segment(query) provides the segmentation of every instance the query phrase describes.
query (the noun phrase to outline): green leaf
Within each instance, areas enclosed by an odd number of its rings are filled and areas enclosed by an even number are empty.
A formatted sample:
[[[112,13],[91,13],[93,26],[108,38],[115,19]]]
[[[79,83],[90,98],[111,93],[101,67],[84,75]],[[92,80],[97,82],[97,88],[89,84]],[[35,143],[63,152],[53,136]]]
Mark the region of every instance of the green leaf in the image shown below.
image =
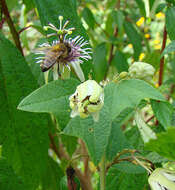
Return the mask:
[[[108,34],[112,36],[113,35],[114,27],[114,22],[112,14],[112,12],[109,12],[107,15],[107,19],[105,23],[105,32],[106,30]]]
[[[59,124],[63,129],[65,125],[66,125],[70,118],[70,117],[69,96],[75,92],[76,88],[76,87],[79,83],[80,82],[74,79],[63,80],[59,79],[60,80],[53,81],[47,84],[36,90],[29,95],[21,101],[18,107],[18,109],[26,111],[35,112],[53,113],[58,119]]]
[[[59,164],[50,157],[49,156],[48,163],[48,167],[45,173],[45,174],[42,179],[42,190],[59,190],[60,185],[60,181],[61,179],[64,175],[64,174],[60,167],[59,168]]]
[[[140,13],[145,17],[146,16],[145,7],[143,0],[136,0],[136,2],[140,10]]]
[[[175,5],[175,0],[166,0],[166,2],[171,3],[174,5]]]
[[[147,183],[147,175],[145,171],[139,166],[132,165],[131,163],[121,163],[111,167],[108,172],[106,179],[106,189],[115,190],[137,190],[135,189],[143,190]]]
[[[112,65],[114,65],[117,69],[119,73],[123,71],[128,71],[128,63],[126,58],[124,54],[120,51],[116,51],[116,52],[112,61]]]
[[[163,125],[165,129],[168,127],[172,126],[171,125],[173,113],[173,109],[172,105],[168,102],[159,102],[152,100],[151,103],[152,108],[155,115],[158,120],[161,124],[162,125]]]
[[[110,120],[109,113],[110,113],[108,109],[107,108],[103,108],[103,111],[100,112],[100,118],[104,118],[96,122],[93,121],[92,117],[89,117],[85,119],[81,119],[80,117],[76,117],[71,120],[68,124],[64,130],[64,133],[71,136],[76,136],[82,138],[85,142],[86,144],[93,161],[97,165],[103,155],[107,145],[109,136],[110,135],[110,131],[112,124]]]
[[[169,45],[168,43],[168,47],[167,45],[166,47],[163,52],[162,51],[161,57],[165,55],[165,54],[169,54],[170,53],[175,52],[175,41],[172,41]]]
[[[15,8],[16,5],[18,5],[18,0],[6,0],[7,6],[10,12],[13,8]]]
[[[115,11],[112,11],[112,15],[114,22],[115,23],[116,23],[119,30],[120,32],[122,30],[124,21],[124,16],[123,12],[119,10],[117,11],[113,10]]]
[[[44,85],[45,84],[44,75],[42,71],[41,73],[41,69],[39,65],[39,64],[36,63],[36,59],[37,55],[33,53],[29,54],[27,57],[26,55],[26,60],[29,64],[31,71],[37,81],[37,82],[39,85],[40,86]],[[50,71],[49,73],[51,73]]]
[[[145,82],[140,80],[132,79],[133,80],[128,80],[120,82],[119,84],[111,83],[106,86],[104,92],[104,105],[100,113],[99,122],[94,122],[91,116],[85,119],[81,119],[80,117],[76,117],[70,120],[70,121],[64,130],[65,134],[82,138],[85,142],[94,163],[97,164],[106,150],[111,137],[113,140],[115,135],[111,136],[112,129],[116,136],[119,132],[122,136],[122,134],[118,128],[125,117],[121,119],[120,116],[115,124],[116,117],[123,111],[128,108],[135,108],[139,103],[142,99],[146,98],[159,99],[164,100],[163,96],[155,89],[151,86]],[[111,154],[109,154],[108,159],[112,159],[115,153],[115,152],[119,151],[117,148],[115,149],[109,144],[111,148]],[[121,147],[123,146],[122,143],[125,145],[124,141],[126,140],[121,136],[122,142],[119,142]]]
[[[77,144],[77,138],[75,137],[69,136],[62,134],[61,137],[61,139],[66,148],[66,149],[70,156],[72,156],[75,150],[76,150]]]
[[[35,5],[37,8],[42,26],[44,26],[48,25],[49,22],[53,24],[57,27],[59,27],[59,23],[58,16],[61,15],[64,17],[63,23],[64,22],[69,19],[69,23],[68,27],[74,27],[75,29],[70,37],[74,37],[79,35],[83,37],[86,40],[88,40],[88,37],[85,30],[82,25],[80,19],[77,14],[76,9],[76,1],[70,0],[51,0],[53,1],[47,0],[34,0]],[[85,61],[81,66],[84,72],[86,78],[87,80],[88,76],[89,73],[92,68],[92,62],[90,59],[89,61]]]
[[[33,0],[21,0],[23,1],[23,5],[24,3],[26,7],[26,12],[28,12],[34,8],[35,6]]]
[[[108,144],[106,150],[106,156],[109,161],[113,160],[113,159],[116,155],[116,154],[124,149],[126,149],[133,148],[133,147],[129,141],[126,138],[122,130],[121,131],[121,126],[131,117],[133,113],[133,109],[130,108],[123,111],[122,112],[115,120],[112,124],[111,131],[109,138]]]
[[[23,189],[27,190],[28,189],[24,184],[20,177],[16,175],[16,174],[11,166],[9,166],[8,162],[4,158],[0,158],[0,189],[3,190],[25,190]]]
[[[151,86],[149,84],[142,80],[134,79],[130,79],[132,80],[124,80],[119,83],[120,84],[111,83],[108,85],[107,85],[105,89],[107,93],[107,98],[110,99],[110,105],[109,103],[110,109],[109,107],[111,114],[109,115],[111,115],[113,119],[119,115],[121,111],[127,108],[135,108],[139,103],[142,99],[148,98],[158,100],[165,101],[164,97],[163,96],[158,90]]]
[[[149,4],[150,10],[152,9],[155,2],[155,0],[149,0]]]
[[[93,55],[94,68],[95,80],[99,82],[103,80],[105,75],[107,71],[107,61],[106,56],[107,54],[106,43],[102,43],[98,45],[95,49]]]
[[[133,46],[134,50],[134,57],[135,61],[138,60],[140,54],[142,50],[142,39],[140,35],[135,28],[130,22],[124,22],[124,25],[125,31],[129,39]]]
[[[160,12],[163,12],[164,8],[167,6],[166,3],[162,3],[158,5],[155,12],[156,14]]]
[[[137,126],[133,126],[125,132],[125,135],[127,139],[134,148],[135,149],[140,150],[138,151],[143,151],[144,147],[144,144],[139,131]]]
[[[158,134],[157,135],[157,139],[153,140],[151,140],[147,143],[145,147],[147,150],[154,151],[163,156],[170,159],[174,160],[175,158],[175,128],[169,128],[166,132],[162,132]]]
[[[32,190],[36,188],[38,185],[40,177],[45,168],[47,161],[48,148],[49,144],[48,135],[47,119],[46,115],[42,115],[38,114],[28,113],[17,110],[17,106],[21,99],[38,87],[36,82],[24,58],[12,43],[6,39],[0,33],[0,82],[1,86],[0,97],[2,98],[0,102],[0,119],[1,123],[0,128],[1,143],[3,144],[2,155],[7,158],[8,163],[12,166],[15,172],[16,173],[21,176],[28,188]]]
[[[89,8],[85,7],[83,10],[82,15],[85,21],[88,25],[90,28],[94,29],[95,21],[93,14]]]
[[[155,50],[151,52],[147,52],[145,58],[144,57],[143,62],[149,63],[150,64],[156,68],[156,70],[159,69],[160,64],[159,66],[160,60],[160,52],[157,50]]]
[[[174,29],[175,21],[175,7],[168,7],[166,11],[166,26],[167,32],[171,40],[175,40],[175,27]]]

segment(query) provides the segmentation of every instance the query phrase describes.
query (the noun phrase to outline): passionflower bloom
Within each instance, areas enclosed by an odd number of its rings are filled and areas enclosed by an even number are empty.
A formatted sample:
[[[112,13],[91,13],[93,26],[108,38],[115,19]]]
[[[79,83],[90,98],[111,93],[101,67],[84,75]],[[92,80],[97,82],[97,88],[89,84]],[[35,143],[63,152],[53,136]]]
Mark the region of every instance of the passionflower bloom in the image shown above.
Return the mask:
[[[153,66],[147,63],[143,62],[134,62],[129,68],[129,74],[131,78],[135,78],[147,81],[147,82],[151,81],[155,72],[155,70]]]
[[[161,168],[157,168],[157,169],[153,171],[151,175],[149,176],[148,181],[152,190],[175,190],[175,171],[170,170]]]
[[[44,72],[48,70],[53,67],[53,68],[56,67],[56,71],[58,75],[58,70],[60,73],[60,68],[62,68],[62,72],[64,72],[64,68],[67,67],[70,71],[70,65],[74,70],[81,81],[84,81],[84,75],[81,69],[80,64],[81,63],[85,60],[91,59],[90,52],[91,54],[91,48],[85,47],[84,46],[88,45],[88,42],[84,40],[82,36],[77,36],[74,38],[67,38],[68,35],[72,34],[73,28],[66,29],[67,24],[70,22],[66,21],[63,26],[62,20],[63,22],[63,17],[59,15],[60,27],[61,28],[56,28],[53,24],[49,23],[48,25],[43,28],[47,30],[51,29],[55,31],[55,32],[48,35],[48,37],[54,36],[58,36],[58,40],[53,41],[52,44],[48,43],[43,43],[40,47],[36,53],[41,55],[42,56],[35,58],[38,59],[37,63],[40,63],[41,69]]]
[[[74,94],[72,94],[69,98],[70,102],[70,106],[72,110],[71,115],[71,117],[74,117],[78,115],[82,118],[85,118],[89,116],[90,115],[92,115],[94,119],[94,121],[98,121],[99,116],[99,112],[103,106],[104,102],[104,94],[103,89],[96,81],[92,80],[89,80],[79,85],[76,90]]]

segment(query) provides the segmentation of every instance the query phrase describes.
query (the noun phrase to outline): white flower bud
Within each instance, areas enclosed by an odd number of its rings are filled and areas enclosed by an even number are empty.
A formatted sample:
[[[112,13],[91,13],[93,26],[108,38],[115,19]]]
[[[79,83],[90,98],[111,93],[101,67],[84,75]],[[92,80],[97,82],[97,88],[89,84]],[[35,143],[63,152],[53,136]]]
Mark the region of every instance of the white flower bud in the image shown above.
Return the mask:
[[[74,117],[78,115],[82,118],[86,118],[90,114],[92,115],[95,121],[97,121],[99,112],[103,106],[104,102],[104,94],[103,89],[96,81],[92,80],[89,80],[83,83],[78,86],[75,93],[69,97],[70,102],[70,106],[72,110],[71,117]]]
[[[151,79],[152,81],[153,76],[155,72],[155,70],[153,66],[147,63],[141,62],[134,62],[129,68],[129,74],[131,78],[135,78],[147,81],[148,83]]]
[[[152,190],[175,190],[175,171],[165,169],[161,168],[157,168],[157,169],[153,171],[153,173],[149,176],[148,181]]]

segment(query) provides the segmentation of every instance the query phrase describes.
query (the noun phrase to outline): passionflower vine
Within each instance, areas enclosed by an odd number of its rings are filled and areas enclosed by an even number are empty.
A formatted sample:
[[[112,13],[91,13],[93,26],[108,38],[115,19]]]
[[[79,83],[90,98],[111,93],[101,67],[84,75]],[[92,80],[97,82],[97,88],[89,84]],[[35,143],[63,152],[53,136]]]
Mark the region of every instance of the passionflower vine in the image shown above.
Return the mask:
[[[153,66],[147,63],[143,62],[134,62],[129,68],[129,75],[131,78],[135,78],[147,81],[148,82],[150,82],[152,79],[155,72],[155,70]]]
[[[162,168],[158,168],[154,170],[150,176],[149,175],[148,181],[152,190],[175,190],[175,171],[170,170]]]
[[[69,98],[70,102],[70,106],[72,110],[71,115],[71,117],[74,117],[78,115],[82,118],[85,118],[92,114],[94,121],[98,121],[99,117],[99,112],[103,106],[104,102],[104,94],[103,89],[96,81],[92,80],[89,80],[79,85],[76,90],[74,94],[72,94]]]
[[[68,67],[69,71],[72,66],[74,70],[81,81],[85,80],[83,72],[80,66],[80,62],[81,64],[85,60],[91,59],[90,52],[91,54],[91,48],[87,47],[84,48],[84,46],[88,45],[88,42],[84,40],[82,36],[77,36],[74,38],[67,38],[68,35],[72,34],[73,28],[66,29],[67,24],[68,25],[69,21],[66,21],[63,26],[63,17],[59,15],[60,28],[56,28],[53,24],[49,23],[48,25],[43,28],[47,30],[50,29],[56,31],[46,36],[50,37],[53,36],[57,36],[58,40],[53,41],[52,44],[48,43],[43,43],[40,47],[36,53],[41,55],[42,56],[35,58],[38,59],[37,63],[40,63],[41,69],[44,72],[50,69],[51,68],[58,73],[59,72],[61,67],[62,72],[64,72],[64,69]]]

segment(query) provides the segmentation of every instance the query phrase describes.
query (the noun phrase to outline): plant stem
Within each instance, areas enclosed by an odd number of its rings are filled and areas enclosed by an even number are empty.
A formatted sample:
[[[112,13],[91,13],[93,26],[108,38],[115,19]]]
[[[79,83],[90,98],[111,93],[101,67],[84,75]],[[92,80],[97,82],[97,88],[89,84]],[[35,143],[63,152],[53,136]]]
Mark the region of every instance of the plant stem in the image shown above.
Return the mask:
[[[15,28],[14,24],[10,16],[7,5],[5,0],[0,0],[1,2],[2,7],[2,11],[5,17],[5,21],[6,20],[9,27],[14,41],[17,48],[18,48],[22,55],[24,55],[23,52],[22,47],[20,41],[19,35]]]
[[[105,154],[102,158],[100,165],[100,190],[105,190],[105,184],[106,170],[106,161]]]

